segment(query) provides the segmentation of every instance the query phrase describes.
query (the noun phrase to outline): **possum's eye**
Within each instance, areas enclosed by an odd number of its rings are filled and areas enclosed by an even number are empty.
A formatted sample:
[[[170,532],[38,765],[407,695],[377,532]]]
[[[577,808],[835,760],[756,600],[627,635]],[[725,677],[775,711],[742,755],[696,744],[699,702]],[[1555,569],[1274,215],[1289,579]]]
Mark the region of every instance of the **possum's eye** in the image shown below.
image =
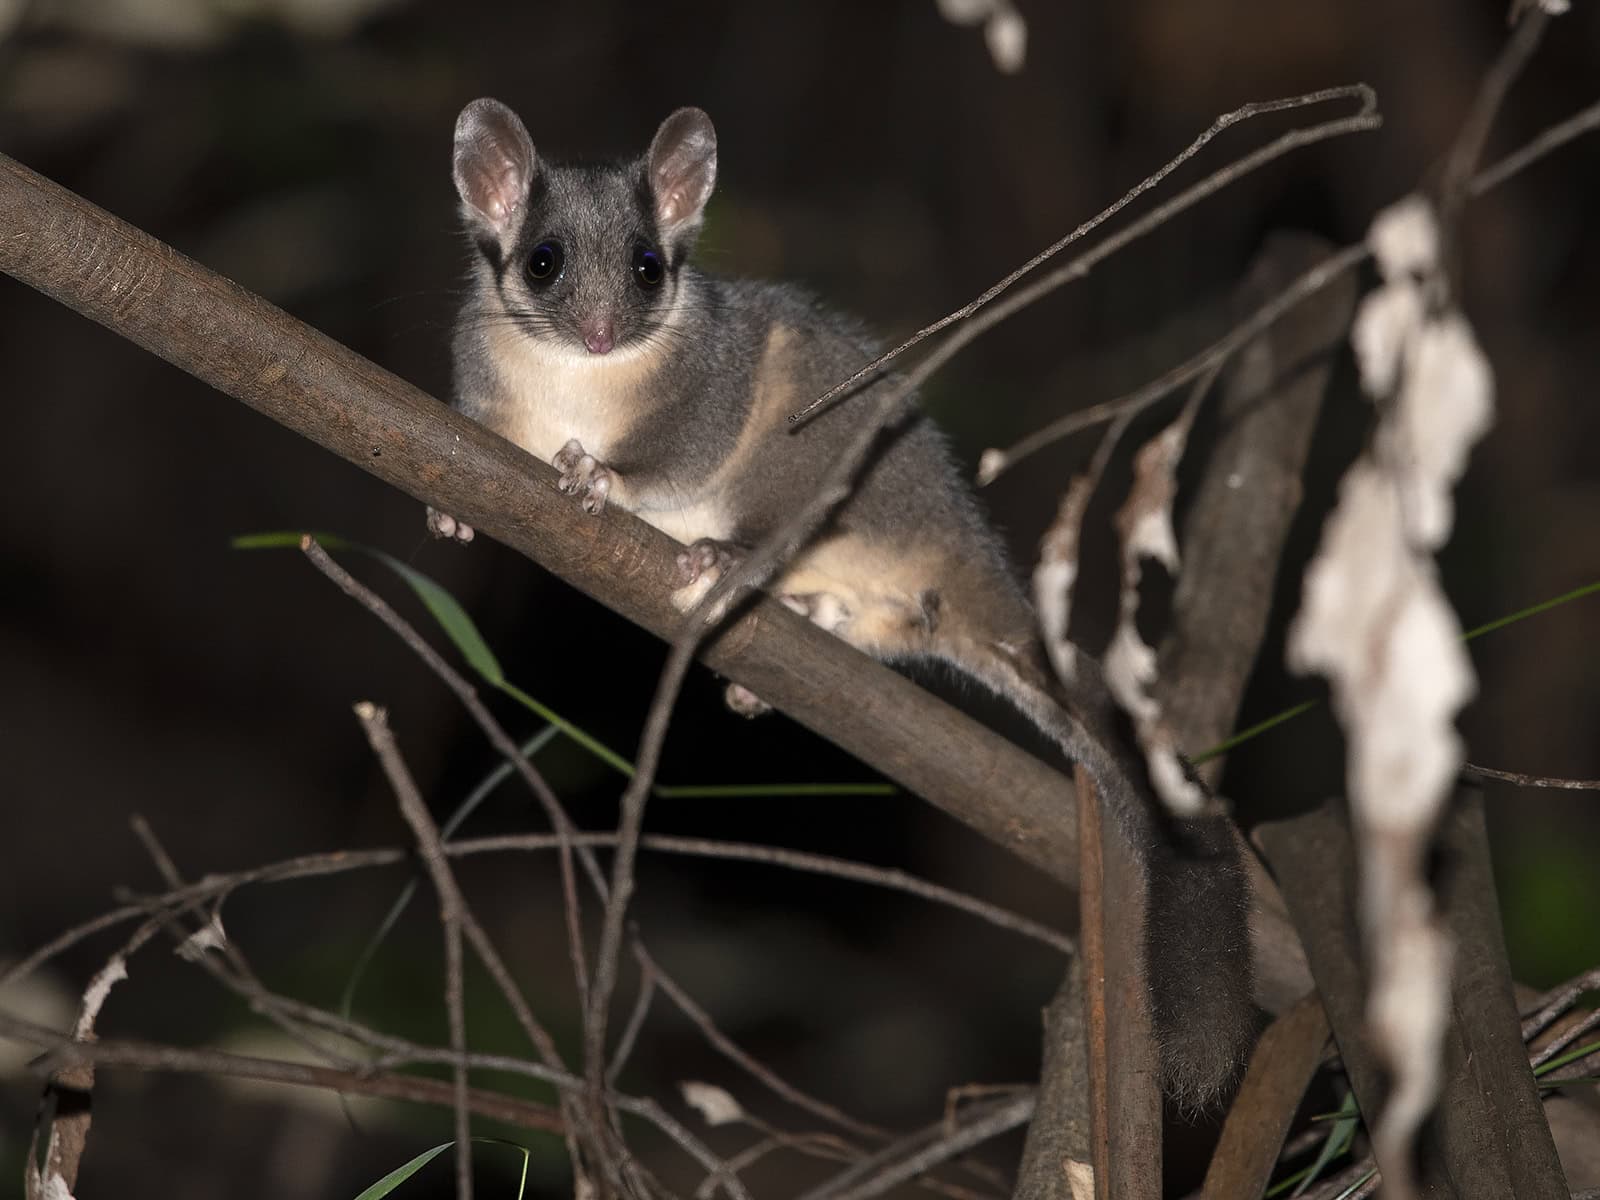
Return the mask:
[[[637,283],[641,288],[650,289],[659,285],[663,278],[664,270],[660,257],[656,252],[643,246],[636,246],[633,253],[632,270]]]
[[[559,276],[564,260],[564,251],[560,244],[555,242],[544,242],[537,246],[529,257],[526,270],[530,279],[539,283],[549,283]]]

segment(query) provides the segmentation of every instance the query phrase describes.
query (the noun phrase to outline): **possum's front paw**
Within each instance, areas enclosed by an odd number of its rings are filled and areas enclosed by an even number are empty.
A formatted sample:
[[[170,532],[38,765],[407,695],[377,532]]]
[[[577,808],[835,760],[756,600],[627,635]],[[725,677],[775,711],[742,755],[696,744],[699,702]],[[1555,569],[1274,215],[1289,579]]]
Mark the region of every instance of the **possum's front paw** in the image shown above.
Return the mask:
[[[448,514],[427,506],[426,511],[426,524],[429,531],[436,537],[456,541],[464,544],[473,541],[474,531],[472,527]]]
[[[735,567],[741,556],[738,549],[730,543],[704,538],[696,541],[676,556],[680,586],[671,597],[673,605],[681,612],[687,612],[698,604],[727,572]]]
[[[768,704],[742,685],[730,682],[725,690],[724,697],[725,703],[730,711],[747,719],[755,719],[772,711],[772,706]]]
[[[577,438],[568,441],[552,460],[552,464],[560,473],[558,488],[564,493],[578,496],[584,510],[592,515],[598,515],[603,511],[611,491],[614,477],[611,471],[586,452]]]
[[[709,574],[712,584],[736,565],[741,556],[737,548],[730,543],[704,537],[696,541],[677,555],[676,560],[681,583],[686,586],[697,582]]]

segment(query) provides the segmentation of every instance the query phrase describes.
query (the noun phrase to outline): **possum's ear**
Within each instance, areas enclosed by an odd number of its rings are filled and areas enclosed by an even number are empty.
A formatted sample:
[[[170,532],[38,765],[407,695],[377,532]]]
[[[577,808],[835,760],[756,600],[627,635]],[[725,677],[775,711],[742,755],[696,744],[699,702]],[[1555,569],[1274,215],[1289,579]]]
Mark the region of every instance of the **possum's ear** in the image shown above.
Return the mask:
[[[495,99],[483,98],[466,105],[457,119],[454,142],[453,175],[466,220],[474,233],[504,245],[516,232],[538,165],[534,147],[523,123],[512,110]]]
[[[716,134],[710,118],[699,108],[679,108],[663,122],[653,140],[647,158],[648,181],[654,203],[657,224],[664,237],[671,240],[694,232],[700,224],[705,206],[715,184],[717,161]]]

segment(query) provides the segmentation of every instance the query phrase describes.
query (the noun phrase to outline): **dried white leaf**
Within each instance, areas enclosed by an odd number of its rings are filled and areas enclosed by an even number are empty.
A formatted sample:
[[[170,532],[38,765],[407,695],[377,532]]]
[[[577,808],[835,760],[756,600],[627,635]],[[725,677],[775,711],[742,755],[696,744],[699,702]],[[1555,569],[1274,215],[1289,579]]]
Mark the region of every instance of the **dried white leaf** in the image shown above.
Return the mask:
[[[1184,772],[1174,737],[1163,721],[1159,705],[1150,690],[1158,675],[1156,651],[1139,634],[1136,623],[1143,559],[1155,559],[1175,575],[1180,566],[1171,508],[1177,492],[1176,470],[1183,454],[1202,388],[1180,416],[1142,447],[1134,458],[1134,483],[1116,521],[1122,544],[1123,575],[1119,600],[1119,621],[1104,659],[1105,682],[1112,695],[1133,720],[1137,737],[1145,754],[1156,796],[1174,813],[1193,816],[1206,805],[1206,793]]]
[[[125,959],[119,954],[115,956],[92,978],[83,995],[77,1019],[74,1025],[74,1039],[85,1040],[92,1036],[98,1015],[115,984],[128,978]]]
[[[1426,324],[1416,335],[1401,387],[1387,448],[1404,459],[1405,469],[1400,471],[1409,535],[1433,551],[1445,543],[1453,522],[1452,488],[1465,470],[1470,449],[1490,426],[1493,410],[1493,385],[1490,367],[1465,319],[1452,314]]]
[[[741,1120],[744,1116],[742,1108],[734,1097],[726,1090],[715,1085],[697,1081],[685,1081],[680,1084],[680,1090],[685,1102],[697,1111],[708,1125],[716,1126]]]
[[[1332,682],[1334,708],[1347,734],[1347,773],[1351,797],[1362,820],[1372,827],[1396,830],[1429,826],[1460,763],[1461,746],[1453,730],[1454,714],[1472,693],[1472,677],[1457,623],[1427,564],[1415,557],[1405,532],[1396,484],[1372,462],[1364,460],[1353,466],[1341,485],[1339,505],[1326,524],[1321,546],[1305,578],[1302,606],[1289,632],[1288,661],[1295,670],[1320,672]]]
[[[1555,16],[1563,15],[1570,11],[1570,0],[1537,0],[1538,6],[1544,10],[1547,14]]]
[[[936,0],[936,7],[943,18],[953,24],[965,26],[975,25],[988,20],[1000,5],[1000,0]]]
[[[1157,715],[1158,707],[1146,690],[1156,677],[1156,652],[1139,635],[1132,621],[1120,621],[1104,656],[1103,669],[1108,688],[1121,707],[1138,722],[1149,721]]]
[[[1405,349],[1413,341],[1422,325],[1424,306],[1420,288],[1409,280],[1375,289],[1362,301],[1352,325],[1351,341],[1364,390],[1373,397],[1384,397],[1393,393],[1398,384]]]
[[[1003,73],[1014,74],[1020,71],[1025,63],[1027,42],[1027,27],[1024,19],[1018,11],[1007,6],[990,17],[985,26],[985,39],[996,68]]]
[[[980,455],[975,476],[975,482],[978,487],[985,487],[994,480],[1005,467],[1007,461],[1006,454],[1001,450],[991,447],[984,450]]]
[[[1347,744],[1346,772],[1361,860],[1360,909],[1373,970],[1367,1012],[1371,1033],[1392,1077],[1389,1097],[1372,1133],[1388,1188],[1398,1196],[1411,1195],[1411,1181],[1403,1176],[1416,1131],[1434,1103],[1439,1085],[1441,1040],[1448,1015],[1451,945],[1436,916],[1424,869],[1435,826],[1464,756],[1454,719],[1476,687],[1458,621],[1440,587],[1430,553],[1447,539],[1453,519],[1452,489],[1465,467],[1469,451],[1492,419],[1491,371],[1465,320],[1457,312],[1429,313],[1425,297],[1447,294],[1437,278],[1438,229],[1430,206],[1414,196],[1378,215],[1368,237],[1386,284],[1364,302],[1352,333],[1365,387],[1383,402],[1372,449],[1348,471],[1305,580],[1302,604],[1289,633],[1289,665],[1326,675]]]
[[[1057,515],[1041,542],[1039,561],[1032,577],[1035,604],[1039,617],[1042,639],[1054,670],[1060,678],[1069,682],[1076,677],[1077,650],[1068,637],[1074,587],[1080,572],[1079,556],[1083,519],[1093,493],[1094,481],[1089,474],[1081,474],[1071,480],[1058,508]]]
[[[175,953],[187,961],[198,961],[207,951],[220,950],[227,944],[227,938],[218,913],[213,913],[209,921],[190,935],[176,948]]]
[[[1073,1159],[1066,1159],[1064,1164],[1071,1200],[1094,1200],[1095,1188],[1093,1167],[1091,1163]]]
[[[1381,899],[1387,925],[1374,941],[1375,963],[1366,1014],[1377,1043],[1384,1048],[1393,1083],[1373,1135],[1386,1161],[1405,1161],[1412,1138],[1431,1109],[1440,1084],[1440,1056],[1436,1046],[1447,1021],[1452,952],[1451,944],[1435,917],[1432,898],[1414,854],[1426,845],[1413,838],[1370,838],[1365,853],[1365,868],[1382,890],[1395,885],[1402,890]]]
[[[1414,193],[1382,211],[1374,219],[1366,237],[1385,282],[1396,282],[1407,276],[1420,276],[1430,273],[1437,267],[1439,258],[1439,230],[1432,203]]]
[[[59,1173],[53,1171],[44,1178],[39,1193],[41,1200],[74,1200],[74,1196],[63,1178]]]

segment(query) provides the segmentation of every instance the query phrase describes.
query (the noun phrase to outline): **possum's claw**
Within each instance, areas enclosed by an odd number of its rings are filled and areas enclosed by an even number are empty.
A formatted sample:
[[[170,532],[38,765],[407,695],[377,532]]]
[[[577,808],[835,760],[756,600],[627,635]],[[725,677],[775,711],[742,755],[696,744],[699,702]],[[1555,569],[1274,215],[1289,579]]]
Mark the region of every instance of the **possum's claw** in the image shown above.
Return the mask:
[[[604,509],[612,488],[613,475],[611,471],[586,452],[577,438],[568,441],[552,460],[552,464],[560,473],[557,487],[563,493],[579,496],[582,509],[592,515],[599,515]]]

